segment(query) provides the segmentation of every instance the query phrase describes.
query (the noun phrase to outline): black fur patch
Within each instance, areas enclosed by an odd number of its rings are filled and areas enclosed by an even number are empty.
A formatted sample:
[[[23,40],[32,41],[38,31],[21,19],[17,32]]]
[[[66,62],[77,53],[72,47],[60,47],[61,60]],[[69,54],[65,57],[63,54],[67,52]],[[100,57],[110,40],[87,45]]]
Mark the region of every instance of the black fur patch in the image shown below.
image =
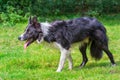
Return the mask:
[[[108,39],[106,34],[106,30],[105,28],[97,19],[88,17],[81,17],[83,18],[72,19],[74,20],[62,21],[56,21],[51,23],[52,27],[51,26],[48,33],[49,34],[44,37],[44,39],[45,41],[50,42],[56,42],[62,45],[63,48],[68,49],[69,49],[72,43],[84,41],[84,39],[89,38],[89,42],[87,44],[91,43],[90,50],[92,58],[93,56],[96,59],[100,59],[102,56],[102,51],[104,50],[110,58],[111,54],[112,55],[108,49]],[[83,56],[86,55],[86,52],[82,52],[83,58],[83,62],[86,57]],[[110,62],[114,63],[113,57],[109,59],[112,61]],[[85,42],[82,46],[86,45],[86,44]],[[86,51],[86,47],[81,47],[83,48],[81,49],[85,48]],[[82,49],[81,52],[82,51],[83,51]]]

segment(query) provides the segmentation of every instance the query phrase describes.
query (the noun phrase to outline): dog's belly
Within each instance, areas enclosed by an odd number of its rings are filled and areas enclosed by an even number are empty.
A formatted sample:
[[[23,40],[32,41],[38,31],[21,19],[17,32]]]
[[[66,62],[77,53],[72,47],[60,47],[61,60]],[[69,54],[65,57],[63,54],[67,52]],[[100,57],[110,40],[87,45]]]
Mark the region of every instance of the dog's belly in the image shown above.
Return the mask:
[[[80,41],[74,42],[73,41],[72,46],[80,44],[79,45],[81,46],[85,44],[85,43],[89,43],[89,37],[86,37],[86,38]]]

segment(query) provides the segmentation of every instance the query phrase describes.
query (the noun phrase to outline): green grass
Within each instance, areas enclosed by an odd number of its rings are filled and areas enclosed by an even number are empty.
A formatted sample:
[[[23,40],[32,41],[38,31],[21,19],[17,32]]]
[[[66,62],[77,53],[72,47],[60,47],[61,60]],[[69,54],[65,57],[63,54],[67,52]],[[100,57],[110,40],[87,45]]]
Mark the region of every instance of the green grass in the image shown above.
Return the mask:
[[[66,60],[65,66],[62,72],[61,73],[57,73],[55,72],[57,68],[59,60],[59,55],[60,57],[59,50],[56,48],[55,48],[53,44],[44,43],[40,44],[34,43],[25,50],[24,51],[23,46],[24,42],[21,42],[17,40],[17,38],[24,30],[27,24],[27,22],[22,24],[23,23],[20,23],[12,27],[0,27],[0,80],[119,80],[120,78],[120,53],[119,55],[120,49],[120,45],[119,47],[120,39],[120,33],[119,35],[120,29],[120,15],[115,15],[111,16],[105,16],[99,17],[99,20],[106,26],[107,32],[109,39],[109,45],[110,49],[114,56],[117,66],[113,67],[112,67],[108,58],[105,53],[100,61],[96,61],[90,57],[90,55],[88,51],[86,52],[88,53],[87,55],[89,60],[87,64],[84,68],[80,69],[79,69],[78,65],[79,66],[82,60],[82,57],[78,49],[78,45],[74,46],[71,50],[74,64],[73,70],[69,71],[68,68],[68,64]],[[72,15],[68,15],[70,16],[61,16],[62,19],[68,19],[78,17],[78,15],[74,16]]]

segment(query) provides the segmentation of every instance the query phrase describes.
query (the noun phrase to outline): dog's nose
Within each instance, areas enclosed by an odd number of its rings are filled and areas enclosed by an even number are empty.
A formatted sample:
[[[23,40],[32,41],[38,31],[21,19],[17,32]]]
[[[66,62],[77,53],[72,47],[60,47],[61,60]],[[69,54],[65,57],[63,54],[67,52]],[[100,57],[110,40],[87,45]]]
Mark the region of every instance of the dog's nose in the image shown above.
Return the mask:
[[[21,40],[21,37],[19,35],[18,40]]]

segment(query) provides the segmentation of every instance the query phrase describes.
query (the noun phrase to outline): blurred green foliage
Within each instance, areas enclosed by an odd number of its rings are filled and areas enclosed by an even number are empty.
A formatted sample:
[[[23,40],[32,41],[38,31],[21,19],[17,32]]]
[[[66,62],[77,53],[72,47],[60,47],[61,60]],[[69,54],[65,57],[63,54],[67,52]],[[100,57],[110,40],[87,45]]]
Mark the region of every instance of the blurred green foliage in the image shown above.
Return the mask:
[[[58,16],[61,15],[66,15],[70,13],[71,14],[75,13],[83,15],[94,16],[98,16],[103,14],[118,13],[120,12],[120,1],[118,0],[0,0],[0,22],[1,22],[5,23],[2,25],[14,25],[14,24],[22,21],[23,23],[27,18],[28,16],[32,15],[36,15],[40,17],[40,16],[44,16],[44,17],[56,15]]]

